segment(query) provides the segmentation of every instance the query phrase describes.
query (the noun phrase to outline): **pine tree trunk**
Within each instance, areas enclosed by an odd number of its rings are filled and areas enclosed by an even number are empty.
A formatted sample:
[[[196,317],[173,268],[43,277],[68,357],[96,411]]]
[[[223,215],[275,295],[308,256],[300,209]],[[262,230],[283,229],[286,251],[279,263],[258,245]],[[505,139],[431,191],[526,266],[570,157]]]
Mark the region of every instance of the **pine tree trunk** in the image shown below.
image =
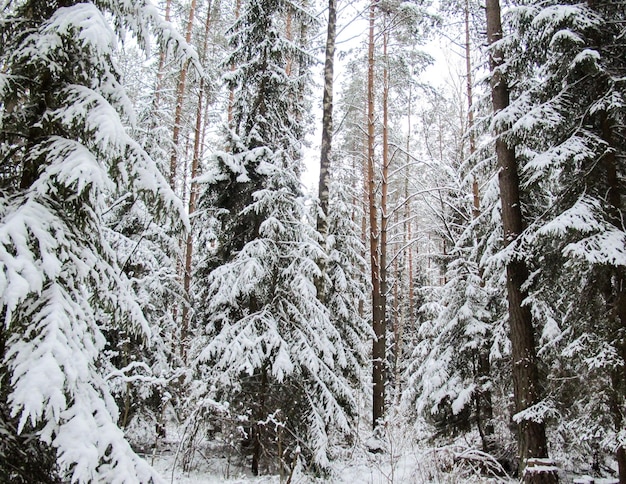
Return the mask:
[[[333,125],[332,121],[333,107],[333,93],[334,59],[336,28],[336,0],[328,0],[328,19],[327,36],[325,52],[324,83],[321,152],[318,195],[319,199],[319,209],[317,217],[317,229],[324,237],[328,231],[327,219],[329,203],[329,196],[330,158],[332,143],[332,133]]]
[[[528,270],[524,261],[515,258],[507,264],[506,270],[509,313],[510,337],[512,348],[512,371],[516,414],[540,402],[540,389],[534,333],[530,308],[522,304],[528,295],[522,288],[528,277]],[[523,222],[520,205],[519,188],[519,179],[514,148],[508,146],[501,136],[496,136],[496,152],[499,168],[499,181],[505,246],[514,243],[523,230]],[[500,69],[503,63],[502,53],[494,44],[502,38],[502,31],[499,0],[486,0],[487,37],[490,46],[491,92],[494,114],[509,106],[509,93],[506,81],[501,75]],[[524,472],[529,459],[547,458],[548,452],[544,423],[531,420],[523,420],[519,423],[518,432],[520,467]],[[555,472],[545,473],[528,469],[524,474],[524,482],[536,484],[541,483],[556,482],[557,478]]]
[[[191,219],[196,209],[198,193],[198,188],[194,178],[197,178],[200,156],[201,141],[203,137],[202,129],[203,115],[203,99],[205,95],[205,81],[203,76],[199,82],[194,133],[194,139],[192,163],[190,173],[190,190],[188,206],[188,212]],[[183,284],[185,294],[188,302],[183,306],[181,328],[181,353],[185,359],[188,345],[189,319],[190,319],[189,312],[191,301],[191,297],[190,293],[192,273],[193,243],[193,230],[190,230],[186,238],[184,275]],[[211,22],[211,2],[208,2],[207,15],[205,23],[204,36],[201,63],[205,63]]]
[[[408,90],[407,133],[406,148],[406,167],[404,183],[405,214],[404,215],[405,220],[404,225],[404,239],[403,244],[407,252],[407,269],[408,285],[407,289],[408,305],[408,316],[407,320],[411,320],[414,318],[413,283],[413,261],[411,207],[411,203],[409,199],[409,184],[411,157],[410,156],[410,149],[411,131],[412,127],[411,123],[412,109],[412,86],[409,82]]]
[[[374,33],[376,0],[371,1],[369,13],[368,70],[367,84],[368,118],[367,142],[368,192],[370,232],[370,250],[372,297],[372,320],[374,336],[372,348],[373,370],[373,418],[372,423],[374,430],[384,417],[385,390],[384,385],[385,349],[386,347],[384,321],[384,301],[381,286],[381,267],[379,255],[380,245],[380,236],[378,228],[375,179],[374,172],[375,161],[374,144],[375,139],[374,96]]]
[[[173,146],[170,161],[170,186],[175,189],[177,170],[178,172],[178,152],[181,126],[183,106],[189,62],[186,62],[181,69],[177,86],[176,95],[175,113],[173,131],[172,142]],[[187,26],[185,40],[190,44],[197,0],[192,0],[190,8],[189,17]]]
[[[380,274],[380,334],[384,340],[380,347],[383,374],[382,379],[383,390],[385,385],[387,365],[386,349],[387,313],[388,273],[387,263],[388,245],[388,235],[389,217],[387,207],[388,202],[390,157],[389,150],[389,131],[388,127],[389,109],[388,103],[389,93],[389,75],[387,51],[389,33],[386,25],[383,25],[383,86],[382,101],[383,113],[382,136],[382,157],[380,211],[381,212],[380,241],[379,251],[380,255],[380,264],[379,268]],[[383,407],[384,405],[384,392],[383,394]]]
[[[234,93],[234,87],[231,87],[229,90],[228,114],[227,116],[228,124],[229,128],[233,128],[232,124],[233,118]],[[235,7],[235,20],[239,19],[240,13],[241,4],[241,0],[236,0]],[[235,70],[235,66],[231,64],[231,72]]]

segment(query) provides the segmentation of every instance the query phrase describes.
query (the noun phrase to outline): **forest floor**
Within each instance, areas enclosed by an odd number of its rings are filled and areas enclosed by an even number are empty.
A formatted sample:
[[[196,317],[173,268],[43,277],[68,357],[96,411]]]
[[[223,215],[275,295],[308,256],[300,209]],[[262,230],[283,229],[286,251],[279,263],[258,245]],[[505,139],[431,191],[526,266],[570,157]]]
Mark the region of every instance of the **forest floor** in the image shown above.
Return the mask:
[[[291,480],[292,484],[334,483],[339,484],[388,484],[392,483],[407,484],[438,483],[444,484],[471,483],[508,483],[517,482],[511,479],[481,476],[477,473],[473,474],[457,468],[442,470],[433,460],[435,453],[418,452],[394,456],[386,454],[371,454],[364,452],[349,459],[338,459],[332,462],[330,475],[324,478],[316,478],[297,469]],[[234,484],[239,483],[276,484],[285,483],[288,476],[271,475],[255,477],[251,475],[249,470],[229,463],[227,458],[211,457],[203,457],[201,462],[197,462],[190,471],[183,471],[179,465],[174,465],[174,453],[166,453],[158,456],[153,464],[166,481],[177,484],[224,483]]]
[[[412,484],[435,483],[446,484],[469,483],[511,483],[517,481],[504,477],[489,477],[489,472],[484,473],[485,469],[495,471],[496,462],[486,462],[485,455],[466,446],[458,445],[439,448],[425,448],[418,446],[415,433],[409,429],[396,429],[388,434],[384,442],[370,440],[358,442],[349,447],[333,449],[333,459],[329,476],[318,479],[296,467],[291,480],[292,484],[334,483],[339,484]],[[235,452],[213,442],[199,442],[190,461],[189,470],[185,471],[182,466],[183,454],[178,448],[176,432],[169,432],[170,438],[160,444],[155,456],[146,456],[165,480],[173,484],[208,484],[237,483],[278,484],[287,482],[288,476],[269,475],[256,477],[252,476],[249,468]],[[370,448],[381,446],[385,451],[373,453]]]
[[[427,484],[511,484],[519,481],[508,476],[495,460],[477,449],[476,444],[460,438],[455,444],[442,447],[431,447],[417,442],[427,442],[415,429],[400,425],[389,426],[384,441],[366,440],[357,441],[350,446],[332,448],[333,457],[329,474],[325,478],[315,477],[296,466],[291,477],[291,484]],[[192,455],[185,455],[178,446],[184,431],[172,426],[168,431],[168,438],[159,443],[156,452],[145,456],[166,482],[173,484],[285,484],[290,476],[268,475],[256,477],[251,474],[249,463],[238,454],[235,446],[228,446],[215,440],[197,441]],[[610,484],[619,482],[614,479],[591,479],[586,476],[561,473],[559,481],[563,484]],[[183,461],[186,457],[188,462],[187,470],[183,470]],[[376,447],[383,448],[381,452],[371,452]],[[367,429],[361,435],[368,435]]]

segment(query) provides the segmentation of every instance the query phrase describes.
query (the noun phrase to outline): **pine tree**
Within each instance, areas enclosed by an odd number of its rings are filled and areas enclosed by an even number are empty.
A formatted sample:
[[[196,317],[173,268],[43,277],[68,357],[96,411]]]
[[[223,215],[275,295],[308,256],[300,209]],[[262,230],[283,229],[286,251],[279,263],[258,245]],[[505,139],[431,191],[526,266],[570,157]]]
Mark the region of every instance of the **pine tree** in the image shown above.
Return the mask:
[[[157,9],[145,1],[131,4],[113,1],[90,3],[31,1],[13,2],[5,9],[2,27],[0,95],[2,101],[0,149],[3,162],[0,174],[0,298],[3,323],[0,333],[1,365],[0,370],[0,403],[2,443],[0,447],[0,478],[7,481],[146,482],[159,480],[149,466],[132,451],[118,425],[119,410],[113,401],[105,373],[109,367],[105,333],[114,329],[144,340],[149,337],[150,328],[136,301],[133,287],[112,247],[105,216],[114,194],[124,193],[154,208],[155,220],[185,217],[182,208],[153,162],[127,132],[126,126],[134,120],[113,59],[117,37],[106,16],[114,20],[119,33],[128,28],[145,46],[152,30],[184,56],[192,55],[172,27],[161,22]]]
[[[282,0],[255,0],[245,3],[230,33],[233,53],[227,63],[235,68],[226,78],[233,91],[232,123],[227,134],[226,151],[217,154],[201,181],[206,185],[200,201],[200,211],[210,224],[213,243],[207,248],[198,274],[205,289],[197,303],[206,331],[196,348],[199,378],[212,384],[200,386],[196,393],[203,398],[229,403],[230,414],[241,419],[238,425],[243,429],[242,444],[252,457],[253,474],[289,467],[299,453],[313,464],[322,468],[328,465],[329,429],[342,433],[351,432],[351,416],[357,407],[353,391],[343,372],[353,361],[342,340],[342,331],[332,324],[329,313],[317,297],[316,283],[322,276],[318,263],[325,255],[318,242],[318,234],[308,221],[304,198],[300,191],[301,154],[304,112],[303,84],[310,58],[300,46],[305,44],[305,38],[288,40],[282,14],[289,11],[293,22],[306,27],[313,19],[302,5]]]

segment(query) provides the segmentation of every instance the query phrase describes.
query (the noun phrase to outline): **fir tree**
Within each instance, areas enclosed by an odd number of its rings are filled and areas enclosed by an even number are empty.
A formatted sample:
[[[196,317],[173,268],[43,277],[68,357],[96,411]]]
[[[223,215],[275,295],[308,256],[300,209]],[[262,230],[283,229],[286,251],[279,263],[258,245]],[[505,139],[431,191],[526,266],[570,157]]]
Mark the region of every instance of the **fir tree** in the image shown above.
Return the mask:
[[[144,340],[151,333],[130,282],[113,248],[105,217],[114,194],[125,194],[155,208],[154,218],[184,217],[181,204],[172,194],[155,164],[125,130],[134,118],[113,60],[117,36],[106,17],[115,21],[118,33],[129,28],[145,46],[152,28],[162,40],[172,42],[179,54],[187,55],[184,43],[168,24],[163,24],[155,7],[146,2],[105,1],[96,3],[25,1],[11,3],[5,11],[2,26],[0,93],[2,104],[0,136],[2,163],[0,178],[0,312],[3,320],[0,332],[0,396],[1,427],[0,472],[1,480],[24,482],[66,481],[149,482],[159,478],[131,449],[118,425],[119,414],[107,381],[106,331],[122,331]]]
[[[199,385],[198,394],[205,399],[228,402],[230,414],[244,419],[242,444],[252,456],[252,471],[256,474],[272,469],[287,467],[300,452],[316,467],[328,466],[329,428],[343,433],[352,431],[351,416],[356,408],[352,387],[343,374],[346,367],[353,366],[353,359],[342,340],[342,331],[331,322],[329,312],[318,299],[316,283],[322,276],[318,263],[325,255],[318,242],[318,234],[307,220],[305,200],[300,191],[301,150],[305,115],[303,86],[310,57],[299,47],[306,39],[290,40],[283,15],[291,16],[293,37],[294,24],[301,25],[300,32],[304,32],[313,19],[301,5],[283,0],[253,0],[242,5],[242,11],[231,32],[233,53],[227,63],[235,67],[226,79],[233,92],[232,122],[227,137],[227,151],[218,154],[201,180],[206,186],[200,204],[201,211],[208,220],[212,243],[204,248],[206,260],[198,267],[202,277],[196,283],[204,289],[197,303],[206,332],[195,351],[201,380],[211,384]]]

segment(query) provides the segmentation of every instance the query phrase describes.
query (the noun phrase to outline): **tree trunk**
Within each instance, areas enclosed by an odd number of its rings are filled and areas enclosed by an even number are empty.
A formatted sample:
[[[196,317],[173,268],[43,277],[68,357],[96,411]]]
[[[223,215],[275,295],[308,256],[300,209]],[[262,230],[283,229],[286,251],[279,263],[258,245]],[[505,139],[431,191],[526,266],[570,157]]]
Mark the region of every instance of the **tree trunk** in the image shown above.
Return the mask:
[[[265,407],[265,403],[268,387],[267,368],[266,370],[265,364],[261,369],[259,389],[259,395],[258,408],[256,414],[256,422],[254,422],[252,429],[252,454],[251,471],[254,476],[258,476],[259,472],[263,447],[264,424],[258,423],[267,419],[267,414]]]
[[[198,188],[195,179],[197,177],[200,157],[201,153],[201,141],[203,137],[202,129],[203,115],[203,99],[205,95],[205,81],[203,76],[199,82],[195,125],[192,163],[190,173],[190,190],[188,206],[188,212],[191,219],[196,209],[198,193]],[[186,358],[189,325],[190,293],[192,273],[193,241],[193,230],[190,230],[186,239],[183,287],[188,302],[183,306],[181,328],[181,355]],[[208,40],[211,23],[211,2],[208,2],[207,15],[205,23],[203,47],[201,61],[203,65],[206,60],[206,52],[208,48]]]
[[[176,177],[178,166],[178,151],[181,127],[182,113],[189,62],[186,62],[181,69],[177,86],[176,95],[175,113],[173,131],[173,136],[172,140],[173,146],[170,161],[170,185],[175,191]],[[197,0],[192,0],[190,8],[189,17],[187,26],[185,40],[190,44]]]
[[[614,267],[615,274],[613,312],[617,325],[614,335],[617,354],[622,358],[623,364],[621,368],[615,368],[612,372],[611,379],[613,388],[611,388],[612,398],[611,411],[616,431],[618,432],[624,428],[626,416],[622,412],[624,398],[623,393],[626,386],[626,271],[619,267]],[[619,179],[617,171],[617,161],[614,148],[613,129],[606,113],[602,112],[600,121],[601,133],[603,139],[610,148],[604,155],[603,160],[606,173],[608,188],[608,200],[612,209],[612,222],[619,230],[623,230],[621,215],[621,196],[619,188]],[[626,484],[626,449],[621,445],[616,448],[616,458],[618,466],[619,484]]]
[[[404,245],[407,251],[407,268],[408,286],[407,290],[408,304],[408,316],[407,320],[411,321],[414,317],[413,282],[413,259],[412,236],[411,203],[409,199],[409,184],[411,157],[410,156],[411,125],[412,107],[412,86],[410,82],[408,88],[407,136],[406,145],[406,169],[404,183],[405,213],[404,232]]]
[[[374,336],[372,349],[373,369],[373,418],[372,423],[374,430],[384,417],[385,390],[384,385],[385,349],[386,348],[384,318],[384,301],[381,286],[381,268],[379,255],[380,245],[376,199],[376,192],[374,170],[375,162],[374,143],[375,139],[374,96],[374,36],[376,0],[371,1],[369,13],[368,70],[367,84],[368,118],[367,142],[368,192],[370,232],[370,250],[372,297],[372,321]]]
[[[388,105],[389,89],[389,75],[387,51],[389,33],[385,22],[383,26],[383,84],[382,101],[383,113],[382,140],[383,144],[382,149],[381,195],[380,202],[381,221],[380,236],[380,245],[379,249],[380,255],[380,304],[381,332],[385,345],[380,349],[383,366],[382,385],[384,389],[387,363],[386,356],[386,331],[387,323],[386,319],[387,313],[388,271],[387,264],[388,242],[388,234],[389,218],[387,208],[389,183],[388,181],[390,160],[389,149],[389,134],[388,125],[389,109]]]
[[[334,59],[336,28],[336,0],[328,0],[328,19],[327,36],[325,52],[324,82],[323,105],[322,132],[320,166],[318,198],[319,196],[319,208],[317,216],[317,229],[325,238],[328,229],[327,220],[329,201],[329,184],[330,172],[333,122],[332,124],[333,104],[333,93]]]
[[[464,8],[465,46],[466,82],[466,92],[468,108],[468,130],[470,149],[470,155],[474,154],[476,150],[476,145],[474,131],[473,100],[473,95],[471,59],[470,38],[469,0],[466,0]],[[480,213],[480,209],[479,188],[477,180],[475,176],[472,183],[473,205],[474,205],[473,212],[474,219],[478,217]]]
[[[528,270],[524,261],[515,258],[507,264],[506,270],[509,313],[510,337],[512,348],[512,371],[516,414],[540,402],[539,378],[533,326],[530,308],[522,304],[528,295],[522,288],[528,277]],[[523,222],[520,205],[519,188],[519,180],[515,150],[507,145],[500,135],[496,134],[496,153],[499,169],[499,181],[505,246],[515,242],[523,229]],[[487,37],[490,46],[491,92],[494,114],[509,106],[509,93],[506,81],[502,76],[500,69],[503,64],[502,51],[493,45],[502,38],[502,31],[499,0],[486,0]],[[548,453],[544,423],[526,419],[519,422],[518,431],[520,470],[524,470],[529,458],[548,458]],[[524,473],[524,483],[556,482],[556,474],[552,472],[531,471]]]
[[[228,127],[233,128],[232,124],[233,118],[234,93],[234,87],[229,88],[228,116],[227,114]],[[241,0],[236,0],[235,9],[235,20],[239,19],[240,13],[241,4]],[[235,70],[234,63],[230,68],[231,72]]]

